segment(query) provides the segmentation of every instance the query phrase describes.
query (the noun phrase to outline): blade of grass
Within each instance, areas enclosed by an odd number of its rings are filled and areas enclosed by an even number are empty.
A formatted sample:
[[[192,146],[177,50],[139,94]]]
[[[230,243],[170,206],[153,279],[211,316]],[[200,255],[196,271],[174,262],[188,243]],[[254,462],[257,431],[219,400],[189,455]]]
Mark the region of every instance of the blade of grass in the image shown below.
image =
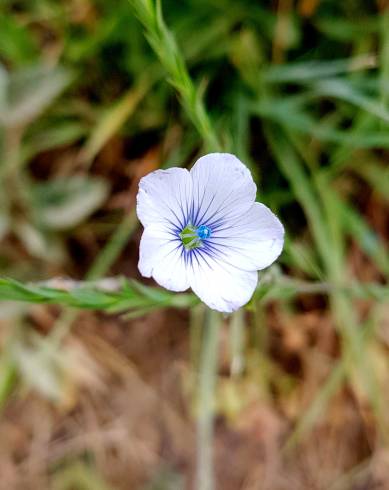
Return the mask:
[[[146,76],[142,76],[136,84],[132,87],[111,107],[104,114],[98,121],[81,152],[79,158],[85,167],[88,167],[99,152],[103,147],[118,131],[133,113],[138,105],[148,92],[158,77],[149,70]]]
[[[272,134],[268,129],[267,134],[279,167],[289,181],[307,216],[309,225],[317,248],[321,254],[326,277],[336,284],[340,283],[347,272],[344,263],[343,252],[345,239],[340,225],[339,214],[330,186],[325,182],[314,172],[310,180],[295,150],[294,145],[310,165],[312,164],[304,146],[300,144],[297,137],[292,133],[288,133],[291,140],[294,144],[289,145],[279,134],[276,145]],[[358,322],[355,309],[346,295],[338,291],[335,295],[333,291],[329,294],[330,305],[342,340],[342,357],[349,360],[346,365],[357,369],[373,409],[378,420],[382,420],[382,410],[376,377],[369,360],[365,356],[364,346],[358,333]],[[325,239],[325,250],[321,241]],[[348,373],[351,379],[353,374],[350,370]],[[316,194],[317,202],[313,201]]]
[[[373,231],[365,221],[362,216],[345,201],[341,200],[334,191],[332,196],[340,213],[340,217],[342,221],[342,225],[347,233],[354,238],[361,248],[372,260],[378,268],[384,275],[389,276],[389,256],[388,251],[385,245]]]
[[[134,232],[138,226],[138,222],[135,209],[124,216],[122,221],[117,228],[106,245],[99,254],[87,274],[86,279],[89,280],[95,280],[105,275],[111,266],[116,260],[126,244],[129,238]]]
[[[371,54],[361,55],[357,57],[326,61],[312,61],[296,63],[289,63],[282,65],[271,65],[263,74],[264,80],[269,83],[297,83],[310,81],[361,70],[372,69],[377,67],[377,59],[376,54]]]
[[[297,199],[301,204],[305,212],[319,253],[324,264],[331,262],[331,253],[327,245],[331,240],[323,220],[322,208],[315,192],[310,184],[308,175],[300,164],[297,156],[294,150],[288,143],[281,131],[274,127],[266,126],[265,132],[276,161],[281,171],[289,181],[295,195]]]
[[[179,95],[182,104],[187,114],[198,131],[209,150],[219,150],[221,146],[219,141],[214,131],[209,117],[206,111],[203,100],[201,90],[194,85],[189,74],[185,61],[172,33],[167,27],[164,21],[160,1],[154,2],[154,0],[129,0],[131,5],[145,30],[145,34],[150,44],[169,76],[169,81]]]
[[[342,337],[343,349],[342,355],[350,358],[351,369],[356,368],[377,419],[382,425],[383,415],[377,377],[370,359],[365,354],[366,350],[362,338],[358,335],[359,323],[355,308],[349,297],[339,290],[335,295],[333,291],[329,295],[330,305],[339,330]],[[339,205],[340,201],[325,172],[317,171],[306,148],[293,133],[289,133],[289,137],[302,157],[312,168],[312,181],[323,205],[324,221],[328,229],[331,240],[327,245],[331,251],[330,260],[326,263],[327,275],[330,280],[336,283],[340,283],[347,274],[345,259],[346,233],[341,219],[342,213]],[[348,374],[352,377],[352,369]]]
[[[5,348],[0,359],[0,413],[8,398],[11,393],[16,381],[17,373],[14,360],[12,358],[9,354],[9,349]]]
[[[320,389],[318,393],[308,408],[298,422],[292,433],[288,438],[283,448],[283,451],[288,452],[311,430],[333,397],[341,387],[346,377],[346,367],[344,362],[340,361],[332,370],[325,383]]]
[[[380,74],[380,83],[381,101],[383,106],[389,111],[389,92],[388,94],[387,89],[389,82],[389,12],[386,8],[382,13],[380,17],[380,32],[381,38],[380,65],[381,69]]]
[[[352,84],[345,80],[337,79],[328,79],[316,83],[313,88],[313,93],[321,97],[334,97],[352,104],[360,109],[370,113],[385,122],[389,124],[389,111],[378,101],[361,93],[358,89],[352,86]]]

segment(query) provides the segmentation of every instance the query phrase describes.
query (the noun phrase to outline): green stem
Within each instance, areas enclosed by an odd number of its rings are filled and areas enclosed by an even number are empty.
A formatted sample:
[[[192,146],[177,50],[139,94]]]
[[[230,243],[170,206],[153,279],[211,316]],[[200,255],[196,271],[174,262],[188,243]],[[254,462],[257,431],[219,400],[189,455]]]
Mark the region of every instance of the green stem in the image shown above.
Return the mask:
[[[87,280],[95,280],[105,275],[111,266],[116,260],[125,246],[130,236],[135,230],[138,223],[135,210],[134,208],[130,213],[125,216],[117,228],[107,244],[97,257],[87,274]]]
[[[207,310],[205,317],[202,346],[199,369],[197,432],[197,455],[196,490],[214,490],[215,484],[213,465],[214,408],[214,400],[217,376],[220,317],[220,314],[212,310]]]
[[[180,98],[181,104],[208,148],[211,151],[220,151],[221,145],[205,106],[202,95],[202,90],[195,86],[191,78],[183,55],[178,45],[173,34],[165,23],[162,12],[161,0],[129,0],[132,7],[135,13],[144,27],[147,40],[151,46],[168,75],[168,81],[174,87]]]
[[[245,334],[244,310],[240,309],[233,313],[231,318],[230,325],[230,333],[229,337],[230,341],[231,360],[231,364],[230,368],[232,377],[236,377],[241,375],[244,368],[244,356]]]

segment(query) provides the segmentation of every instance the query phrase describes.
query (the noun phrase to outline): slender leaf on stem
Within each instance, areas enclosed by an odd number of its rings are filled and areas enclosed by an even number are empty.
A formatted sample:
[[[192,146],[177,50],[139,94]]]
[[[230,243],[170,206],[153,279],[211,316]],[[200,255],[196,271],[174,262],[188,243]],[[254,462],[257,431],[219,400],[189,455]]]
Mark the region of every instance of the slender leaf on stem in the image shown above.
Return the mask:
[[[202,96],[202,91],[194,85],[189,74],[185,61],[172,33],[165,24],[162,12],[161,2],[152,0],[130,0],[130,3],[143,26],[145,30],[145,34],[149,42],[169,76],[169,81],[180,96],[181,102],[189,117],[210,150],[216,150],[220,149],[220,143],[214,131],[209,117],[205,108]]]
[[[57,304],[82,309],[90,309],[103,310],[113,313],[119,313],[128,311],[137,312],[142,312],[159,307],[172,307],[185,308],[191,306],[198,301],[190,294],[175,294],[162,289],[149,287],[133,281],[122,279],[103,280],[99,282],[80,282],[63,279],[59,279],[43,284],[23,284],[12,279],[0,278],[0,300],[6,300],[23,301],[32,303]]]

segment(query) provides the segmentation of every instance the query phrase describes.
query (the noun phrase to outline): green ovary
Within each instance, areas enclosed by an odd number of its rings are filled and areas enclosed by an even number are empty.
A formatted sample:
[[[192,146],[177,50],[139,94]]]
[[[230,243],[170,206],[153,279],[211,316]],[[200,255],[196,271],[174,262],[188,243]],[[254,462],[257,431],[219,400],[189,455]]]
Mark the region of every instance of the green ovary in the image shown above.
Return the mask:
[[[181,232],[179,235],[185,248],[189,250],[196,248],[201,247],[202,243],[197,234],[197,228],[190,224],[188,224]]]

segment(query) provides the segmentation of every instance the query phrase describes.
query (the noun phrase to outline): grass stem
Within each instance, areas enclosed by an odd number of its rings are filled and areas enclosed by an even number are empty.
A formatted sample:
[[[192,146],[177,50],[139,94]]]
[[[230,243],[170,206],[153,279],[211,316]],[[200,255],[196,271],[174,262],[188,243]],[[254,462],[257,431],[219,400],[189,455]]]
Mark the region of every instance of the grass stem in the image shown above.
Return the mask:
[[[214,401],[217,375],[219,338],[220,314],[211,310],[207,310],[205,317],[202,347],[199,369],[198,404],[197,431],[197,457],[196,480],[196,490],[214,490],[215,484],[213,458],[214,413]]]

